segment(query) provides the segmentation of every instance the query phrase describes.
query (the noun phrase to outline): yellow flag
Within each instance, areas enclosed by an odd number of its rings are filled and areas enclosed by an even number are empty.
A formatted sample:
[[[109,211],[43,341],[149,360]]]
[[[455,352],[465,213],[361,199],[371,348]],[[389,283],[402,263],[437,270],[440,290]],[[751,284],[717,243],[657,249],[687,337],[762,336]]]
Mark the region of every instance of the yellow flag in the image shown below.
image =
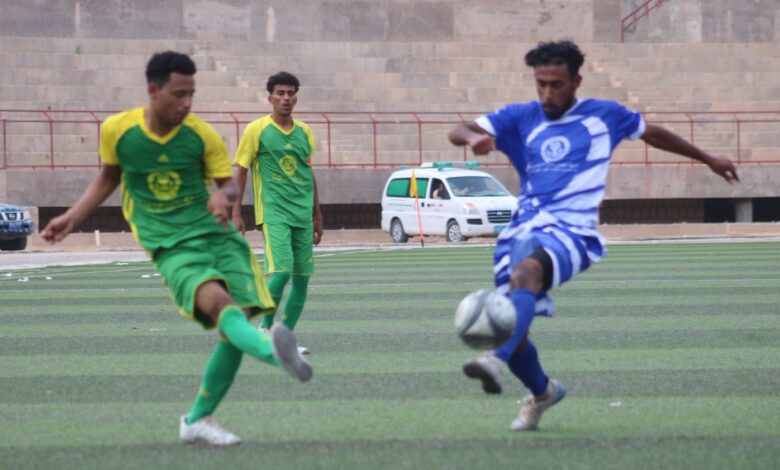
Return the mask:
[[[414,170],[412,170],[411,175],[410,187],[409,192],[410,197],[417,197],[418,195],[418,191],[417,182]]]

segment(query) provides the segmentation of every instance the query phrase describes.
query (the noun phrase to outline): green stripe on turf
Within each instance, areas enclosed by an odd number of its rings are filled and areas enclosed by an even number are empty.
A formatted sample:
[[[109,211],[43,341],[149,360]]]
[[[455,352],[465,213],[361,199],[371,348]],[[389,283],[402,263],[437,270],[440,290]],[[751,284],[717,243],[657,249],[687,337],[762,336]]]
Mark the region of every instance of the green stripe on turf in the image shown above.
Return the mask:
[[[592,371],[596,372],[615,371],[639,371],[660,372],[666,370],[752,370],[756,373],[763,373],[760,369],[775,369],[780,362],[780,349],[743,347],[727,349],[685,349],[661,350],[649,352],[630,349],[601,350],[581,349],[576,352],[546,349],[542,351],[545,368],[553,375],[562,372]],[[149,361],[140,360],[137,354],[90,355],[86,354],[15,356],[0,357],[0,376],[11,380],[23,377],[78,377],[82,375],[106,376],[181,375],[199,375],[209,354],[205,351],[197,354],[174,353],[152,355]],[[416,373],[459,372],[462,364],[478,354],[464,347],[454,351],[436,352],[415,352],[399,351],[393,354],[381,352],[341,353],[316,352],[311,358],[317,375],[343,374],[347,363],[350,373],[375,374],[379,376],[385,373]],[[279,373],[276,369],[259,365],[252,359],[246,357],[239,376],[245,375],[273,376]],[[510,374],[505,372],[507,383],[515,380]]]

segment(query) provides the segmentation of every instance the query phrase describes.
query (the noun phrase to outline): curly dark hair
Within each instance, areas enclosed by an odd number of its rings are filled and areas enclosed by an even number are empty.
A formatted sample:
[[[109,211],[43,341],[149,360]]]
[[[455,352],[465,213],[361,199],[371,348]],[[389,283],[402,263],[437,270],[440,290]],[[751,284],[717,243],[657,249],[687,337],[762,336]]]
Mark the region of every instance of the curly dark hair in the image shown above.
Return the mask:
[[[172,51],[154,53],[147,64],[145,75],[146,74],[147,83],[154,83],[161,87],[165,85],[170,78],[171,73],[178,73],[183,75],[192,76],[197,72],[196,65],[188,55]]]
[[[285,71],[281,71],[269,77],[266,86],[266,88],[269,94],[273,94],[273,90],[276,85],[289,85],[294,87],[296,92],[298,91],[300,86],[300,82],[297,77],[290,73]]]
[[[541,65],[566,65],[571,77],[578,76],[580,67],[583,65],[585,56],[576,44],[568,40],[554,42],[540,42],[537,47],[529,51],[525,56],[525,62],[528,67],[535,67]]]

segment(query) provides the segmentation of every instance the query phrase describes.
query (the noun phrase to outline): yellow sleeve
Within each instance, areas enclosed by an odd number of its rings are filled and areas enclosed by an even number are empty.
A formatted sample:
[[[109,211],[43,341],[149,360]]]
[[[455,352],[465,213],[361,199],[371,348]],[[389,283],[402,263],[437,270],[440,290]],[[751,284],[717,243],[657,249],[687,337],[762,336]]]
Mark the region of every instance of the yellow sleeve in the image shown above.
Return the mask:
[[[105,119],[100,128],[100,139],[99,152],[102,163],[106,165],[119,165],[118,156],[116,152],[116,148],[120,134],[121,120],[121,115],[112,115]]]
[[[310,166],[315,152],[316,146],[316,142],[312,132],[309,126],[301,121],[298,122],[305,133],[310,147],[310,153],[307,161]]]
[[[204,155],[205,177],[218,179],[232,177],[232,169],[230,163],[230,157],[223,139],[212,126],[204,121],[200,121],[198,132],[204,142]]]
[[[233,163],[246,169],[250,169],[253,162],[257,156],[259,151],[259,141],[260,133],[264,126],[261,125],[261,120],[255,120],[247,125],[241,138],[235,155]]]

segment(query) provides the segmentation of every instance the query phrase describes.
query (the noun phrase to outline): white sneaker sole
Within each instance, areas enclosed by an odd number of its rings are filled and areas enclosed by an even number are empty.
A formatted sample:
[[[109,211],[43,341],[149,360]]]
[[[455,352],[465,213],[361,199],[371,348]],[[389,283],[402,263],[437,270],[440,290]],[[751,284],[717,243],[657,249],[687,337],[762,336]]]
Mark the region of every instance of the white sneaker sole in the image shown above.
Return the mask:
[[[187,437],[183,436],[183,428],[187,426],[185,420],[187,415],[180,416],[180,422],[179,437],[182,442],[188,445],[193,445],[199,447],[225,447],[237,445],[241,443],[241,438],[234,434],[234,439],[223,442],[214,443],[202,437]]]
[[[302,382],[306,382],[311,379],[313,372],[311,365],[299,354],[296,339],[290,330],[285,326],[281,324],[277,324],[272,328],[271,333],[272,341],[274,349],[274,354],[281,366],[292,376]]]
[[[487,394],[502,394],[502,386],[500,382],[496,380],[494,376],[488,371],[484,364],[483,364],[477,360],[467,362],[463,366],[463,371],[466,376],[473,379],[481,380],[483,391]]]

